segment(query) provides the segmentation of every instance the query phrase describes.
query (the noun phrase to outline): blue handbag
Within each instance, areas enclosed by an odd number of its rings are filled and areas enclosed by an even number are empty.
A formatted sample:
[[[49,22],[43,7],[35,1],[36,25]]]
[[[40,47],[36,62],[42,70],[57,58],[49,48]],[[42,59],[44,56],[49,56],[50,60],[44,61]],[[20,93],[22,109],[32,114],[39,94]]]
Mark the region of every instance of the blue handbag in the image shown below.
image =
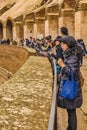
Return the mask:
[[[74,75],[72,69],[70,69],[70,71],[71,79],[63,80],[62,79],[62,84],[60,92],[60,96],[64,97],[64,98],[72,100],[73,99],[77,96],[77,92],[79,84],[79,82],[75,82],[74,79]]]

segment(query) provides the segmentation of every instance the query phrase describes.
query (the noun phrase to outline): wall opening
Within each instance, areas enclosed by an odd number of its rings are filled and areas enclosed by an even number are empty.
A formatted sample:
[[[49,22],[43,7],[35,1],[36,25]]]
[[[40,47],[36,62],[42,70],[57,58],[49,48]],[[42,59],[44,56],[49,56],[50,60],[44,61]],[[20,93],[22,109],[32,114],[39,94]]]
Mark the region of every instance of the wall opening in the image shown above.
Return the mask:
[[[3,27],[1,22],[0,25],[0,40],[3,39]]]
[[[12,40],[13,40],[13,26],[11,20],[8,20],[6,26],[6,38]]]

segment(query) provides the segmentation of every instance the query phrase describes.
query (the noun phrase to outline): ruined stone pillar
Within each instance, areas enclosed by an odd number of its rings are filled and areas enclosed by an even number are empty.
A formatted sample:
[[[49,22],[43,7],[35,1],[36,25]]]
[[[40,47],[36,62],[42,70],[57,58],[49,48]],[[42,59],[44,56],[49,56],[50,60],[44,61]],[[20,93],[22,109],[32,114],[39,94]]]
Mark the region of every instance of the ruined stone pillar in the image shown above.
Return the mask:
[[[3,39],[6,39],[6,27],[3,27]]]
[[[14,39],[16,37],[17,42],[18,42],[23,39],[24,39],[24,33],[23,24],[20,23],[22,22],[16,22],[15,25],[17,27],[14,27]]]
[[[60,16],[58,21],[59,27],[59,35],[60,33],[60,28],[65,25],[63,23],[64,19],[62,15],[61,18]]]
[[[82,17],[82,11],[79,11],[75,13],[75,36],[76,38],[80,38],[81,34],[81,29]]]
[[[61,9],[61,14],[59,16],[59,34],[60,32],[60,28],[63,26],[67,27],[69,31],[69,34],[73,36],[74,36],[74,10],[72,9]]]
[[[37,38],[37,23],[34,23],[34,38]]]
[[[17,38],[16,30],[16,26],[13,26],[13,40],[16,40]]]
[[[79,3],[77,6],[77,8],[75,14],[75,35],[76,39],[83,39],[86,44],[87,47],[87,3]]]
[[[24,26],[24,39],[28,38],[28,28],[26,23]]]
[[[47,20],[49,19],[45,20],[45,36],[48,36],[49,34],[49,20]]]

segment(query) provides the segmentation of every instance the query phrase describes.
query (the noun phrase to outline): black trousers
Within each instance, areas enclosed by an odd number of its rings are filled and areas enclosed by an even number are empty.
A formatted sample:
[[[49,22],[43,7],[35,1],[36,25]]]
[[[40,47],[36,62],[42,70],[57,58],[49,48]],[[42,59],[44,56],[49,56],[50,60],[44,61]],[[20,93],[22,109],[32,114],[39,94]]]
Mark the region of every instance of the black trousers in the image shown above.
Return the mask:
[[[68,117],[68,125],[67,130],[77,130],[77,122],[76,109],[72,109],[71,111],[71,109],[67,109]]]

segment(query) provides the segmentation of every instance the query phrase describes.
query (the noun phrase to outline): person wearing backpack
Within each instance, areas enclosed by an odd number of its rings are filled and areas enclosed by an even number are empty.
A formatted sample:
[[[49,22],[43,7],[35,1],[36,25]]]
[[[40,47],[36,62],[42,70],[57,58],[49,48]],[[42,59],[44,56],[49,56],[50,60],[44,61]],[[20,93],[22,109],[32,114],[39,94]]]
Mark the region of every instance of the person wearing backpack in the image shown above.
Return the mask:
[[[82,55],[85,56],[86,56],[87,52],[86,47],[84,43],[83,39],[77,39],[77,43],[79,47],[80,46],[82,49]]]

